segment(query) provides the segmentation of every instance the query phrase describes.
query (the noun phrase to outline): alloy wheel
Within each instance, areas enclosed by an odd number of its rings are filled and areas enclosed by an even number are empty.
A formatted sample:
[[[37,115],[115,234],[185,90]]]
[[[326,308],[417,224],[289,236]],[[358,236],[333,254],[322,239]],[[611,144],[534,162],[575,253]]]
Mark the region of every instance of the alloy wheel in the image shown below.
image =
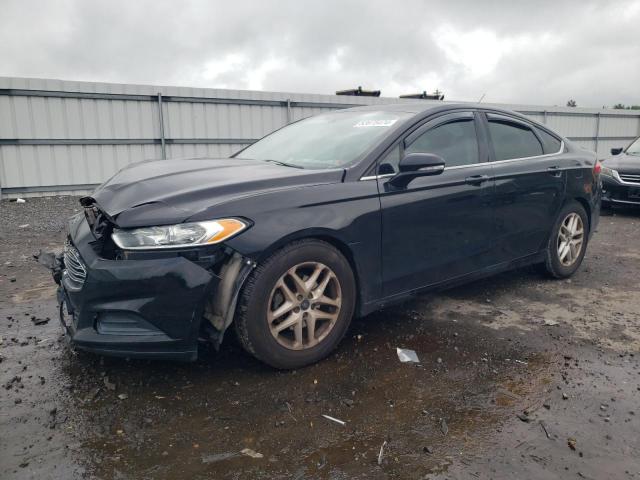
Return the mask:
[[[268,304],[267,319],[271,333],[279,344],[289,349],[300,350],[311,348],[318,344],[328,335],[335,325],[338,319],[342,303],[342,295],[340,283],[334,272],[327,266],[318,262],[305,262],[292,267],[279,278],[271,293]]]
[[[572,265],[576,262],[580,255],[584,244],[584,227],[582,219],[577,213],[572,212],[566,216],[561,224],[558,235],[557,246],[558,259],[562,265],[567,267]]]

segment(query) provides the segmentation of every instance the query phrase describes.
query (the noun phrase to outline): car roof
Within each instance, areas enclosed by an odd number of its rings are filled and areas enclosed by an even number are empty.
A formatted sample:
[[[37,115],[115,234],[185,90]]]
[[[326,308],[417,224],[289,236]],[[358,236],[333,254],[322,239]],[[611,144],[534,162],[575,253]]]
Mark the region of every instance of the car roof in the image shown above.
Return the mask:
[[[541,126],[539,123],[517,112],[487,104],[482,104],[474,102],[454,102],[448,103],[433,101],[417,100],[419,101],[410,102],[383,104],[375,104],[348,108],[340,111],[377,111],[400,112],[409,113],[422,118],[426,117],[434,113],[463,109],[468,110],[479,110],[491,112],[502,113],[525,120],[536,125]]]
[[[439,111],[453,109],[479,109],[497,111],[502,111],[506,113],[517,113],[512,111],[495,107],[491,105],[468,102],[470,103],[462,102],[451,103],[435,102],[427,102],[423,101],[383,104],[376,104],[347,108],[351,111],[394,111],[418,114],[419,113],[425,113],[431,111]]]

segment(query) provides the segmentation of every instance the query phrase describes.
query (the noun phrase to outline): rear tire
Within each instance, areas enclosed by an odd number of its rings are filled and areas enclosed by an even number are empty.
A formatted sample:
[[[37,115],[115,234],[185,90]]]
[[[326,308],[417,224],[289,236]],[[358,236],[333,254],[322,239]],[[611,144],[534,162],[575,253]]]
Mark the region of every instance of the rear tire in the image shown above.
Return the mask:
[[[585,209],[577,201],[572,201],[562,208],[552,230],[547,247],[544,267],[547,273],[554,278],[567,278],[573,275],[581,264],[586,251],[589,235],[589,226],[588,219]]]
[[[348,328],[354,311],[356,295],[355,279],[349,263],[339,251],[327,242],[309,239],[294,242],[277,251],[253,271],[242,290],[236,314],[235,326],[238,337],[245,350],[270,366],[281,369],[299,368],[316,362],[327,356],[342,339]]]

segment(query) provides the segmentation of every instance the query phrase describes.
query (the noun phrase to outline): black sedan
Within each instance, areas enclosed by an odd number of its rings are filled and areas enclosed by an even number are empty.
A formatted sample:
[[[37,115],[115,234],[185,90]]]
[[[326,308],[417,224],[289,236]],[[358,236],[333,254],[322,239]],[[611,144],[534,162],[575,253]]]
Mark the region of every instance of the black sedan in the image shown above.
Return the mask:
[[[323,114],[286,126],[229,158],[147,161],[126,167],[81,202],[85,214],[72,218],[59,279],[60,316],[70,338],[80,348],[103,354],[190,360],[196,358],[199,339],[219,345],[226,330],[233,325],[244,348],[263,361],[277,368],[295,368],[315,362],[329,354],[345,334],[352,319],[424,291],[438,289],[525,265],[538,264],[554,278],[570,277],[579,267],[600,215],[600,166],[592,153],[586,152],[542,125],[513,112],[471,104],[408,104],[362,107]]]
[[[615,148],[611,150],[613,156],[603,160],[602,170],[603,188],[603,193],[602,200],[604,205],[633,205],[640,206],[640,138],[638,138],[626,148]]]

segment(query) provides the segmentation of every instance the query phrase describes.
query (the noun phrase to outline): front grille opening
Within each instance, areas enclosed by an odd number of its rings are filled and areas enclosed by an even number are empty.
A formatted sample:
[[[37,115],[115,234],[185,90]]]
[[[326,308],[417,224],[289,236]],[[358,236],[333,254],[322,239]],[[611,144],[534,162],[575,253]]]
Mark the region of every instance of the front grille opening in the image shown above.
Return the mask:
[[[63,277],[66,277],[74,288],[81,289],[86,279],[86,268],[76,248],[69,243],[66,243],[64,251],[64,262],[65,268],[63,271]]]
[[[638,183],[640,186],[640,174],[629,174],[619,173],[620,178],[624,181],[626,182],[633,183]]]

